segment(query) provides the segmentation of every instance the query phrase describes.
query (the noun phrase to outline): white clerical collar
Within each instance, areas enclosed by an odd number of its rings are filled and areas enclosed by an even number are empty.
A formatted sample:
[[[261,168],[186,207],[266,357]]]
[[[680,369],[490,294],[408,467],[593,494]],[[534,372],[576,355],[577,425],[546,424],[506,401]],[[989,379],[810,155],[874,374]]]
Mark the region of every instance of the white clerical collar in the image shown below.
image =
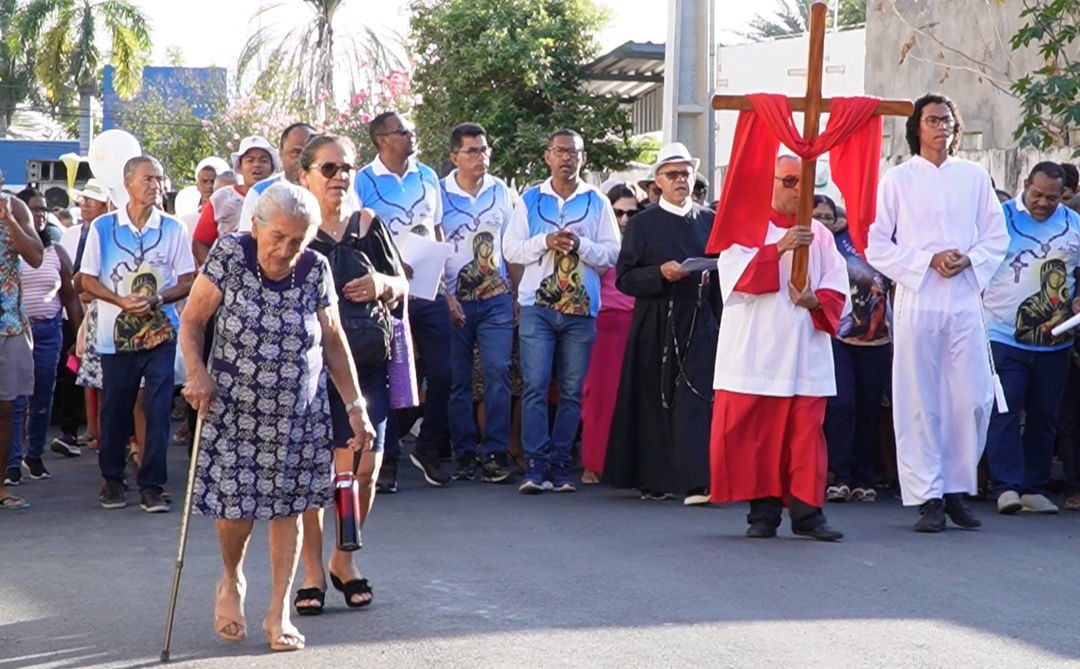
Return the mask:
[[[149,218],[143,229],[159,228],[161,224],[161,215],[157,207],[152,207]],[[116,209],[117,218],[119,225],[124,225],[135,228],[134,224],[130,218],[127,211],[127,205]]]
[[[417,162],[414,157],[410,156],[406,162],[405,173],[399,177],[397,174],[388,169],[377,155],[371,164],[372,169],[376,176],[392,175],[399,178],[403,178],[411,172],[418,172],[419,170]]]
[[[926,166],[938,170],[946,168],[957,160],[953,157],[947,155],[945,161],[939,166],[920,155],[918,155],[914,157],[915,162],[920,162]]]
[[[542,194],[546,194],[555,197],[561,202],[568,202],[580,194],[587,191],[592,188],[589,184],[579,178],[577,184],[575,191],[565,200],[557,193],[553,190],[552,183],[553,179],[550,177],[540,185],[540,190]]]
[[[678,206],[666,200],[662,195],[658,202],[659,206],[666,211],[673,214],[684,217],[688,215],[693,209],[693,200],[688,198],[685,204],[681,207]]]
[[[474,200],[476,199],[488,189],[495,185],[495,179],[489,174],[485,173],[482,180],[480,188],[475,196],[461,188],[456,179],[458,171],[456,168],[445,180],[445,187],[447,192],[451,193]]]

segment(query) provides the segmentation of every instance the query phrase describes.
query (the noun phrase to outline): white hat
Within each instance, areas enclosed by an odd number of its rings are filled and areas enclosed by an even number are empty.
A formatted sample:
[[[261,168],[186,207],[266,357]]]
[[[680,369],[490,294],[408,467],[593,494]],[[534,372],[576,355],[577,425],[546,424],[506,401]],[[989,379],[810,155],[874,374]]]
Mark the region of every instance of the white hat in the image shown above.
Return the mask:
[[[261,149],[267,152],[271,158],[274,172],[278,172],[282,169],[279,155],[277,151],[265,138],[257,136],[244,137],[241,142],[238,151],[231,154],[232,165],[234,170],[239,170],[241,158],[249,151],[255,149]]]
[[[692,165],[692,171],[697,172],[700,164],[700,160],[692,157],[689,151],[685,145],[679,142],[673,142],[661,148],[657,155],[657,159],[652,167],[651,172],[656,174],[661,166],[668,164],[679,163],[688,163]]]
[[[100,202],[107,203],[110,198],[110,189],[104,185],[101,181],[95,178],[91,178],[87,182],[84,188],[80,190],[72,188],[69,192],[73,198],[89,198]]]
[[[209,167],[219,174],[230,170],[229,164],[222,159],[215,156],[205,158],[197,164],[195,171],[196,175],[204,169]]]

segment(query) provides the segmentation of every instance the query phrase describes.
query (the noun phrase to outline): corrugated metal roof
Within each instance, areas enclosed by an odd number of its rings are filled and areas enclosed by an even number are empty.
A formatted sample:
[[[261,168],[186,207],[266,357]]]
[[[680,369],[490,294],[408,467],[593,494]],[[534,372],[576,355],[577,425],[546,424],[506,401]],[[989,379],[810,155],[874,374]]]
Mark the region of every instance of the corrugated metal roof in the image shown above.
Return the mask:
[[[44,160],[53,161],[58,160],[60,156],[66,153],[79,153],[79,141],[59,141],[15,140],[1,139],[0,144],[0,168],[3,172],[5,182],[10,185],[26,183],[26,163],[30,160]]]
[[[615,97],[629,102],[640,98],[663,83],[665,50],[665,45],[648,42],[634,42],[630,41],[600,56],[586,67],[584,76],[586,90],[594,94]]]

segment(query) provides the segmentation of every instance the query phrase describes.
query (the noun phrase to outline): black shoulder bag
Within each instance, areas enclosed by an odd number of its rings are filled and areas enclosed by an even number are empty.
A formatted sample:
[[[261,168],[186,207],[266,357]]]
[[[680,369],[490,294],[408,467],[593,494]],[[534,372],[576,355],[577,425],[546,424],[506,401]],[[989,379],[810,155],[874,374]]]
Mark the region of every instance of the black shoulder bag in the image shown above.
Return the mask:
[[[376,272],[375,266],[361,247],[359,233],[360,213],[356,212],[350,217],[341,242],[333,243],[321,233],[308,246],[327,257],[333,275],[335,288],[339,297],[338,308],[340,317],[355,364],[359,368],[375,365],[386,361],[389,357],[392,329],[387,307],[381,299],[359,303],[346,299],[343,294],[344,286],[351,281]]]

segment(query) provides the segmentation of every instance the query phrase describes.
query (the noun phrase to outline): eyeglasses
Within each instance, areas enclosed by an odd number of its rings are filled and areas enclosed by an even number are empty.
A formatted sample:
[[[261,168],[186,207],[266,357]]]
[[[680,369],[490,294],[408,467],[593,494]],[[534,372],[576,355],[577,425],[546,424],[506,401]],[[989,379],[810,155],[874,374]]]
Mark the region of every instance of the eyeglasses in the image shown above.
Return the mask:
[[[790,175],[785,177],[774,177],[775,180],[782,182],[784,188],[789,189],[793,189],[797,187],[799,183],[799,177],[797,176]]]
[[[620,219],[624,217],[630,218],[638,212],[638,209],[630,210],[617,209],[614,209],[614,213],[617,219]]]
[[[667,171],[657,173],[657,177],[662,176],[673,181],[680,180],[689,180],[692,174],[689,170],[669,170]]]
[[[475,159],[481,156],[488,156],[491,152],[491,146],[484,146],[482,147],[472,147],[468,149],[460,149],[452,152],[459,155],[462,154],[471,159]]]
[[[943,117],[929,116],[922,119],[927,127],[933,129],[953,129],[956,125],[956,121],[951,117]]]
[[[825,222],[836,222],[836,217],[831,214],[825,214],[823,215],[817,215],[812,217],[820,221]]]
[[[548,147],[548,151],[552,153],[557,157],[561,159],[567,158],[576,159],[584,152],[576,149],[571,149],[559,146],[555,146],[553,147]]]
[[[393,135],[406,136],[414,134],[414,130],[410,127],[406,126],[399,126],[398,128],[379,133],[378,132],[377,136],[386,136]]]
[[[340,173],[344,176],[347,177],[354,167],[347,163],[322,162],[311,165],[311,169],[318,169],[320,173],[324,178],[329,179],[333,178]]]

